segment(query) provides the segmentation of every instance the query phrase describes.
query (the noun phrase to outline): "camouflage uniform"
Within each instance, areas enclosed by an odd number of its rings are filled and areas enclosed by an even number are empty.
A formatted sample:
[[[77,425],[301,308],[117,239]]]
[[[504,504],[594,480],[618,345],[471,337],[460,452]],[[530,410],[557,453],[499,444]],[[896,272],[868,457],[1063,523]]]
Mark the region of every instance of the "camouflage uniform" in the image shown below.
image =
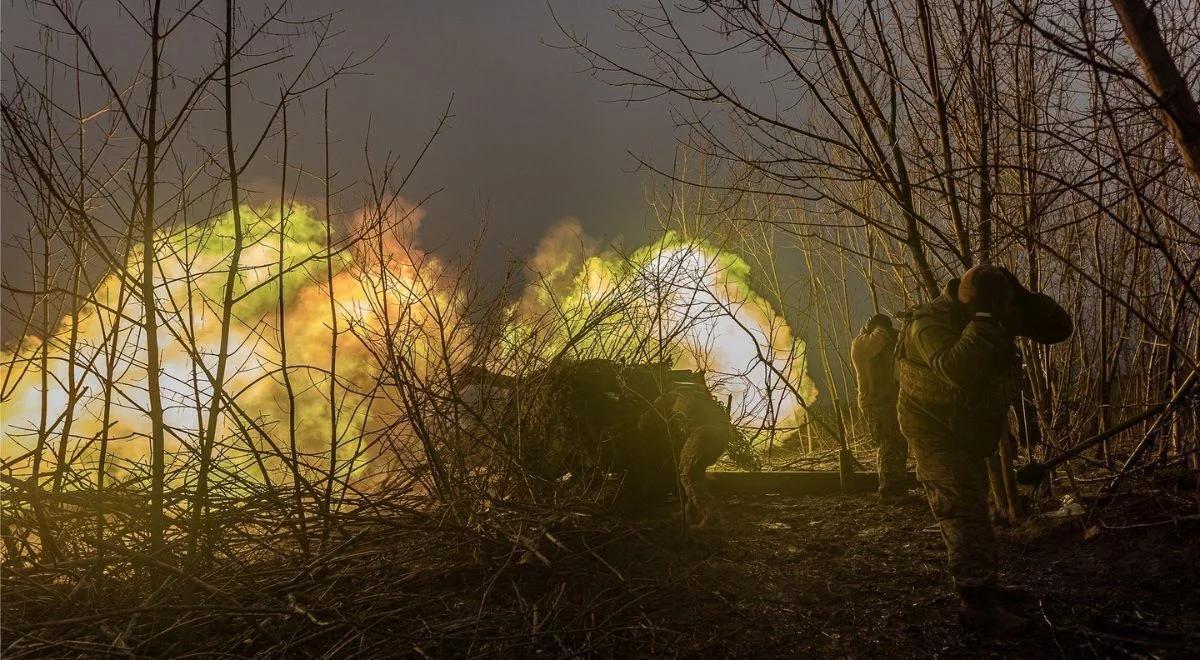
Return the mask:
[[[903,492],[908,448],[898,423],[896,410],[898,390],[893,367],[893,358],[897,335],[891,328],[877,328],[872,331],[862,333],[853,340],[851,348],[851,359],[855,370],[858,390],[858,403],[872,438],[878,446],[877,467],[881,494]]]
[[[957,588],[986,587],[996,583],[996,540],[988,514],[986,460],[998,447],[1016,391],[1020,366],[1013,336],[1024,336],[1044,344],[1066,340],[1073,330],[1068,314],[1049,297],[1019,289],[1020,297],[1003,323],[971,319],[957,298],[958,280],[952,280],[939,298],[916,309],[911,320],[903,330],[897,364],[900,386],[898,405],[899,424],[916,457],[918,478],[923,484],[947,548],[949,569]]]
[[[720,513],[707,483],[706,468],[716,462],[726,449],[734,433],[728,411],[712,397],[705,386],[681,385],[657,398],[651,411],[646,412],[639,426],[645,436],[665,434],[669,439],[674,465],[659,463],[661,475],[676,475],[681,491],[686,518],[703,526],[720,521]]]
[[[884,494],[905,493],[906,465],[908,454],[908,445],[898,423],[896,402],[889,404],[863,407],[862,411],[870,433],[878,445],[877,468],[879,479],[879,493]]]

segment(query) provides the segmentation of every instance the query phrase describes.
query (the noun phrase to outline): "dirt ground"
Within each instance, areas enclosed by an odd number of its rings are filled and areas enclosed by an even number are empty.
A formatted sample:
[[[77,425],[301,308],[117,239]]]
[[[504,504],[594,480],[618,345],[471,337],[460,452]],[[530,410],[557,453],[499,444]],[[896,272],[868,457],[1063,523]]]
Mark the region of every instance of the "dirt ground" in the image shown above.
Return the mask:
[[[1086,542],[1082,521],[1003,534],[1003,573],[1007,580],[1032,587],[1042,598],[1029,614],[1043,625],[1038,635],[1020,642],[997,643],[964,637],[957,626],[954,602],[944,574],[944,549],[928,510],[919,499],[900,507],[881,508],[870,496],[847,497],[769,498],[732,502],[726,507],[729,523],[724,534],[711,536],[695,549],[694,580],[708,584],[707,620],[693,620],[691,650],[722,655],[900,657],[1000,655],[1011,656],[1105,657],[1131,655],[1200,655],[1200,529],[1144,528],[1100,533]],[[663,613],[672,625],[687,626],[676,614]]]
[[[956,622],[956,604],[945,578],[943,546],[927,507],[919,500],[884,508],[870,495],[790,498],[771,496],[735,499],[724,504],[725,522],[722,529],[682,535],[668,522],[589,547],[611,572],[611,579],[557,584],[555,564],[530,566],[509,576],[508,583],[489,592],[484,608],[518,599],[542,626],[510,631],[511,637],[477,634],[438,644],[433,654],[526,654],[538,657],[593,655],[626,657],[1200,657],[1200,525],[1189,521],[1116,529],[1099,517],[1037,522],[1002,534],[1003,576],[1038,592],[1040,601],[1026,614],[1040,623],[1037,633],[1018,641],[985,641],[962,633]],[[1144,500],[1135,505],[1142,513],[1160,504]],[[1117,518],[1130,518],[1117,507],[1108,507]]]
[[[5,658],[83,657],[534,658],[614,657],[885,658],[939,657],[1200,658],[1200,524],[1195,493],[1159,491],[1123,497],[1083,516],[1039,520],[1002,533],[1003,573],[1008,580],[1035,589],[1041,600],[1026,613],[1040,624],[1036,634],[1016,641],[987,641],[964,635],[956,623],[956,603],[945,576],[943,547],[930,513],[920,500],[884,507],[871,495],[736,498],[723,501],[724,524],[715,530],[686,531],[671,512],[631,522],[567,504],[539,511],[513,505],[459,526],[425,515],[398,516],[385,525],[375,522],[337,544],[333,551],[305,565],[230,562],[204,576],[196,598],[147,607],[127,585],[20,581],[9,575],[1,620]]]

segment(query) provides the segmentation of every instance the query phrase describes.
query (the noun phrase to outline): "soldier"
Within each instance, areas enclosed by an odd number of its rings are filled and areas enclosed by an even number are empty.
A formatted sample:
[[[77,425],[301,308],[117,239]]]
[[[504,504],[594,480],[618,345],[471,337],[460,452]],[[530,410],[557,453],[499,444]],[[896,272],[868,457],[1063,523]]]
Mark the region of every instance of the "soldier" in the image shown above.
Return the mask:
[[[894,373],[894,357],[897,335],[890,318],[884,314],[874,314],[851,344],[851,360],[855,369],[858,391],[858,404],[872,437],[878,448],[877,470],[879,477],[879,495],[881,503],[894,503],[902,500],[907,494],[904,485],[907,455],[907,444],[899,428],[896,411],[898,386]]]
[[[716,462],[729,445],[734,432],[728,411],[716,400],[704,385],[685,383],[677,386],[659,396],[655,401],[652,409],[644,414],[638,426],[645,438],[664,437],[669,441],[670,456],[666,457],[674,463],[665,465],[660,461],[642,461],[643,463],[660,465],[662,475],[675,475],[680,487],[686,521],[704,527],[720,523],[721,515],[707,483],[706,468]]]
[[[997,450],[1016,389],[1019,366],[1013,337],[1026,337],[1042,344],[1066,341],[1073,329],[1069,315],[1047,295],[1029,293],[1007,269],[986,265],[969,269],[960,280],[951,280],[939,298],[916,309],[902,333],[898,361],[900,388],[898,404],[899,423],[916,457],[918,477],[923,484],[947,549],[949,570],[961,601],[960,618],[964,626],[995,635],[1011,635],[1026,630],[1029,621],[1006,608],[1032,598],[1028,591],[998,585],[996,541],[988,513],[986,458]]]

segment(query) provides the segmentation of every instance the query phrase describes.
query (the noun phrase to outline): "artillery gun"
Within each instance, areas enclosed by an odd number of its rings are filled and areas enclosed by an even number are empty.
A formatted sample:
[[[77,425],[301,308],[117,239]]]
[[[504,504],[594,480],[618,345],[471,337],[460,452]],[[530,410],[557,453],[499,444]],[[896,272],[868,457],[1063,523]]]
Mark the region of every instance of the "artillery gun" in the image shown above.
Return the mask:
[[[619,508],[629,511],[664,500],[670,492],[679,492],[689,516],[701,525],[715,517],[715,507],[704,478],[705,469],[717,461],[735,434],[727,408],[714,397],[701,371],[673,369],[666,363],[624,364],[608,359],[561,361],[523,376],[507,376],[476,367],[462,371],[457,378],[464,400],[476,400],[487,429],[523,468],[547,482],[570,482],[588,490],[598,490],[615,481],[618,485],[615,500]],[[474,398],[465,391],[474,389]]]

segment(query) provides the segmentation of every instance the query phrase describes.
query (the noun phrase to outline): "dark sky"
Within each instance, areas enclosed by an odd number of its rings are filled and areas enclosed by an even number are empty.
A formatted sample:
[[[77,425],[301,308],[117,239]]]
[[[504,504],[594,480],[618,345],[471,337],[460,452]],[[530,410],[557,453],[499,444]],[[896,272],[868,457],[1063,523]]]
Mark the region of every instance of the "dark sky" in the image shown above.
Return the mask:
[[[645,198],[646,175],[632,172],[636,164],[629,152],[669,162],[674,144],[673,127],[662,104],[629,105],[610,102],[619,92],[580,72],[584,64],[575,53],[547,46],[563,41],[545,3],[535,2],[350,2],[340,21],[361,42],[388,41],[372,65],[373,77],[350,79],[339,85],[356,103],[340,107],[337,124],[360,127],[371,114],[373,137],[403,146],[424,135],[452,93],[454,119],[422,170],[415,189],[445,187],[431,206],[424,229],[430,242],[472,231],[487,210],[490,238],[517,255],[525,254],[551,224],[566,216],[578,216],[589,233],[611,237],[640,234],[646,217]],[[602,3],[585,1],[555,2],[562,19],[598,36],[614,36],[613,19]]]
[[[350,50],[363,53],[384,42],[382,49],[364,69],[372,75],[340,79],[331,95],[331,121],[337,141],[333,162],[346,182],[363,174],[362,151],[369,121],[372,152],[381,159],[388,150],[403,155],[414,153],[453,94],[453,119],[408,190],[413,198],[443,188],[430,203],[421,235],[427,245],[445,248],[475,234],[485,216],[489,227],[483,265],[495,268],[508,258],[526,256],[546,230],[563,217],[577,216],[590,236],[636,243],[644,240],[648,218],[645,188],[653,183],[629,152],[670,165],[677,135],[664,102],[629,104],[615,101],[622,93],[587,75],[578,54],[546,45],[564,42],[546,4],[538,0],[515,2],[476,1],[410,2],[364,0],[343,3],[335,24],[344,32],[332,46],[330,59]],[[129,17],[97,8],[103,3],[87,5],[87,19],[98,50],[119,70],[130,76],[144,54],[143,41]],[[617,46],[623,39],[605,3],[586,0],[552,0],[559,18],[596,43]],[[6,0],[3,6],[4,52],[31,61],[17,47],[36,45],[36,18],[50,18],[50,12],[21,1]],[[293,157],[320,167],[319,93],[305,100],[302,118],[293,117]],[[213,45],[210,34],[176,46],[166,57],[184,67],[189,60],[211,61]],[[327,12],[329,4],[306,0],[294,3],[293,17]],[[20,215],[6,202],[5,239],[21,229]],[[260,3],[244,2],[241,6],[249,17],[261,15]],[[11,91],[11,77],[6,76],[5,91]]]

